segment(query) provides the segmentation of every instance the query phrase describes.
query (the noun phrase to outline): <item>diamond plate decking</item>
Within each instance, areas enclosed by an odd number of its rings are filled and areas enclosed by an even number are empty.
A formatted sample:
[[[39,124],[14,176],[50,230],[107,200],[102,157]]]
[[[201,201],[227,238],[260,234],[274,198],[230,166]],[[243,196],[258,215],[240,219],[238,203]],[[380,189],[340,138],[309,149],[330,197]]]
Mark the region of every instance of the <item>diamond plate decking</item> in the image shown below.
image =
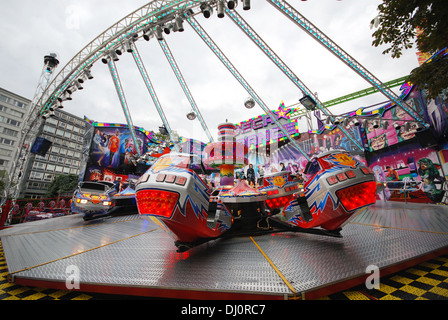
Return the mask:
[[[82,291],[88,291],[122,293],[160,297],[214,299],[237,297],[269,299],[302,298],[323,288],[340,285],[353,280],[365,281],[367,265],[376,265],[382,270],[413,261],[448,248],[448,206],[379,202],[376,205],[367,208],[357,214],[342,230],[343,238],[333,238],[317,235],[294,233],[281,233],[252,237],[238,237],[213,241],[183,253],[178,253],[171,238],[157,225],[142,219],[137,215],[106,218],[95,221],[84,222],[81,216],[75,215],[24,224],[0,231],[0,235],[11,279],[16,283],[62,288],[68,276],[67,266],[78,266]]]

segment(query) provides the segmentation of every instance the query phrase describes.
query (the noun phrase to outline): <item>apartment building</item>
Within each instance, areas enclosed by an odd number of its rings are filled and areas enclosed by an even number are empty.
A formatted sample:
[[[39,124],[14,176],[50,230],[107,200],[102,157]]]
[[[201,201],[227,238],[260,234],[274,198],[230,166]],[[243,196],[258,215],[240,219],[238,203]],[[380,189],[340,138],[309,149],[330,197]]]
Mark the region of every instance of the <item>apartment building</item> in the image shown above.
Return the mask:
[[[12,170],[15,153],[19,143],[20,137],[20,132],[22,129],[30,108],[31,100],[25,98],[4,89],[0,87],[0,171],[3,170],[9,174]]]
[[[21,197],[30,198],[39,198],[44,197],[49,185],[55,176],[65,174],[72,174],[79,175],[81,168],[82,154],[84,143],[84,135],[87,123],[81,118],[60,109],[55,111],[55,116],[45,120],[39,131],[38,137],[42,137],[53,143],[45,156],[31,154],[29,164],[25,174],[25,182],[22,188]]]

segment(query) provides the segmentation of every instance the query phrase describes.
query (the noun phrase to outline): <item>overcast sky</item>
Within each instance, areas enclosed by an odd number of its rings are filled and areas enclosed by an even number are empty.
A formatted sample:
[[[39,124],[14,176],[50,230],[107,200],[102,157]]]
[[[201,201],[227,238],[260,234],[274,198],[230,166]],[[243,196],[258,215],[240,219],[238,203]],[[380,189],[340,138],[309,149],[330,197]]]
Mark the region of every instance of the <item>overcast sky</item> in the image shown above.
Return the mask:
[[[73,57],[96,37],[118,21],[148,2],[144,0],[117,1],[113,0],[18,0],[0,2],[0,37],[2,45],[0,52],[0,87],[32,100],[43,66],[43,56],[51,52],[57,53],[60,63],[56,72],[60,72]],[[241,3],[236,9],[311,91],[316,92],[322,102],[369,87],[368,83],[309,36],[266,1],[252,0],[252,10],[243,12]],[[181,33],[172,33],[165,38],[212,135],[216,137],[217,125],[225,121],[236,123],[263,114],[260,106],[248,111],[242,104],[249,95],[187,23],[184,23],[185,31]],[[411,70],[418,66],[417,57],[414,49],[409,50],[398,60],[382,54],[383,48],[372,47],[372,32],[370,22],[377,14],[378,0],[288,0],[292,5],[342,48],[378,78],[384,82],[408,75]],[[219,19],[215,13],[209,20],[199,15],[195,17],[270,109],[276,109],[282,101],[288,106],[296,104],[302,93],[260,50],[236,25],[227,18]],[[208,141],[197,121],[188,121],[185,115],[192,109],[158,43],[153,39],[147,42],[142,39],[137,44],[157,95],[172,128],[182,136]],[[87,83],[84,90],[74,93],[73,101],[64,103],[65,111],[100,122],[126,123],[107,65],[97,62],[92,69],[94,79]],[[122,56],[117,66],[134,124],[149,130],[156,130],[162,123],[131,56]],[[359,99],[330,109],[334,115],[386,100],[379,94],[363,99]]]

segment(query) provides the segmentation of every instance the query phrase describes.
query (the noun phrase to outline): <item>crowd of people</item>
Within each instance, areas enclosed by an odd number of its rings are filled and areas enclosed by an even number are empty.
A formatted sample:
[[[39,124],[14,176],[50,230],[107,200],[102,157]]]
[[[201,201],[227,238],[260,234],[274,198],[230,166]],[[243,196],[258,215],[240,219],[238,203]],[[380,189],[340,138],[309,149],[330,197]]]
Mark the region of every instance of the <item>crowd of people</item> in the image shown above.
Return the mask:
[[[278,169],[275,167],[270,167],[269,173],[263,165],[257,165],[255,168],[253,164],[249,164],[246,168],[235,170],[235,178],[236,182],[243,180],[247,182],[249,186],[256,188],[263,186],[264,178],[266,174],[275,172],[284,171],[289,171],[292,178],[300,182],[304,182],[302,176],[299,172],[292,170],[292,168],[287,168],[284,163],[280,163]],[[214,187],[216,184],[216,176],[212,177]]]

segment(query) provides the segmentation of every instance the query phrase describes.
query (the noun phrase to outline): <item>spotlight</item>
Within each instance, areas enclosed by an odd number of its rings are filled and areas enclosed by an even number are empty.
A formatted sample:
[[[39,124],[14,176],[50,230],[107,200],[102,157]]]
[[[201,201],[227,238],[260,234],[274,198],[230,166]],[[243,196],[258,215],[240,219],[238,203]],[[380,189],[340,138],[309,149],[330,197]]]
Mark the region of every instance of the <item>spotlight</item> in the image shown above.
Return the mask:
[[[247,98],[245,102],[244,101],[244,106],[248,109],[250,109],[254,107],[255,105],[255,101],[251,98]]]
[[[367,129],[368,127],[369,121],[366,119],[365,119],[362,124],[363,129]]]
[[[73,86],[72,86],[68,88],[67,88],[66,92],[70,95],[77,90],[77,87]]]
[[[332,119],[331,116],[328,116],[326,119],[326,124],[328,125],[332,123]]]
[[[373,123],[373,128],[375,129],[379,128],[380,123],[379,122],[378,120],[374,120]]]
[[[228,9],[230,9],[231,10],[236,8],[238,4],[238,1],[234,0],[229,0],[231,1],[227,1],[227,5]]]
[[[82,84],[83,83],[87,80],[87,76],[86,78],[85,74],[84,74],[78,78],[77,81]]]
[[[151,33],[152,35],[151,28],[148,28],[144,30],[143,33],[143,37],[145,41],[149,41],[150,39]]]
[[[157,40],[161,41],[163,40],[162,27],[159,25],[158,24],[155,28],[155,33]]]
[[[164,135],[168,135],[168,132],[165,126],[160,126],[159,129],[160,134]]]
[[[49,107],[50,112],[51,111],[54,111],[56,109],[62,109],[63,107],[62,103],[60,102],[62,101],[56,100],[56,102]]]
[[[101,59],[102,63],[106,64],[110,61],[108,61],[108,57],[106,56]]]
[[[72,94],[70,94],[66,91],[63,95],[57,98],[59,102],[62,102],[68,100],[72,100],[71,95]]]
[[[181,32],[185,31],[184,30],[183,25],[183,19],[179,16],[175,18],[175,26],[176,26],[178,31]]]
[[[350,119],[349,118],[345,118],[343,122],[343,126],[346,127],[349,125]]]
[[[360,126],[360,122],[356,117],[353,121],[354,126]]]
[[[187,119],[192,120],[196,119],[196,116],[195,112],[191,111],[192,112],[187,113]]]
[[[316,110],[316,102],[308,95],[306,95],[300,99],[299,98],[299,102],[309,111]]]
[[[223,18],[225,16],[225,12],[224,1],[223,2],[222,0],[217,2],[217,14],[218,18]]]
[[[77,82],[75,82],[75,85],[78,90],[83,90],[84,89],[81,83]]]
[[[334,125],[339,125],[341,123],[341,119],[337,118],[335,118],[333,122]]]
[[[421,131],[425,128],[423,124],[419,123],[418,124],[417,122],[416,131],[420,132]]]
[[[205,18],[209,18],[212,15],[213,11],[212,7],[210,6],[205,2],[203,2],[200,6],[201,11],[203,14]]]
[[[46,120],[47,119],[51,117],[55,116],[55,115],[54,111],[53,111],[49,110],[51,111],[45,113],[45,114],[42,115],[42,118]]]
[[[109,54],[110,58],[114,61],[119,61],[118,55],[117,55],[116,51],[110,51]]]
[[[385,131],[388,127],[389,125],[389,122],[387,121],[383,121],[382,123],[382,127]]]
[[[163,27],[163,30],[165,34],[170,34],[170,32],[173,27],[173,26],[171,23],[166,25]]]
[[[409,131],[411,127],[411,123],[410,122],[406,122],[404,127],[405,131]]]
[[[115,49],[115,53],[118,55],[122,55],[123,51],[122,47]]]
[[[86,79],[92,80],[94,78],[91,73],[90,68],[86,69],[84,69],[84,75],[88,78]]]
[[[126,51],[126,52],[131,53],[133,52],[133,49],[131,40],[130,40],[126,42],[125,41],[124,47]]]
[[[250,10],[251,6],[250,4],[250,0],[243,0],[243,10]]]
[[[401,125],[396,122],[395,123],[394,121],[393,126],[395,129],[396,130],[400,130],[401,126]]]

